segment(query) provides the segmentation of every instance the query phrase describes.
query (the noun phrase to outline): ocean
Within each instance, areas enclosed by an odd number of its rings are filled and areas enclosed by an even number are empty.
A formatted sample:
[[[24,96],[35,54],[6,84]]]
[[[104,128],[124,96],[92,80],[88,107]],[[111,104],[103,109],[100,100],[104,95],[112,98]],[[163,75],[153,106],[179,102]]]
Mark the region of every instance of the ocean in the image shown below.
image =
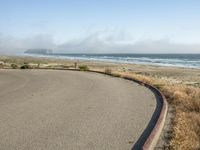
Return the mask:
[[[57,53],[53,54],[45,55],[40,55],[34,54],[34,56],[43,57],[47,57],[74,60],[83,60],[100,61],[111,62],[120,63],[139,64],[144,64],[162,66],[172,66],[177,67],[192,68],[196,68],[200,69],[200,54],[66,54]],[[29,55],[33,56],[32,54],[27,54],[25,55]]]

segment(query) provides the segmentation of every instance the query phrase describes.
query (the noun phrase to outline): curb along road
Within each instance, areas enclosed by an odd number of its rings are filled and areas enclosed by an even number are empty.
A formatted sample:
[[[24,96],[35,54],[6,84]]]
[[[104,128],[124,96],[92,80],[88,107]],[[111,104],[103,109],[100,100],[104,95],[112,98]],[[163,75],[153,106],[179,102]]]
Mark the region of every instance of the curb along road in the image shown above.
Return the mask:
[[[159,139],[161,133],[164,126],[165,121],[167,114],[168,108],[168,104],[165,97],[164,96],[157,88],[149,84],[142,82],[138,80],[133,79],[129,77],[124,77],[124,78],[138,83],[142,85],[143,85],[148,88],[154,93],[157,98],[158,102],[157,107],[158,112],[154,111],[155,116],[152,123],[150,122],[146,130],[150,130],[149,133],[150,134],[145,136],[147,137],[141,136],[141,137],[138,141],[138,143],[140,143],[140,140],[144,142],[143,143],[136,145],[138,144],[134,145],[133,149],[140,148],[144,149],[145,150],[149,150],[154,149]],[[143,134],[145,132],[144,130]]]
[[[155,95],[157,100],[157,104],[156,109],[152,117],[152,118],[147,127],[140,137],[136,143],[132,148],[132,150],[140,149],[147,150],[151,150],[155,148],[161,134],[162,130],[164,126],[165,121],[167,114],[168,108],[168,104],[166,99],[162,93],[155,87],[151,85],[138,80],[132,78],[128,76],[122,76],[122,78],[135,82],[146,87],[152,91]],[[103,72],[97,71],[87,71],[97,73],[108,75]],[[112,76],[111,74],[110,76]]]

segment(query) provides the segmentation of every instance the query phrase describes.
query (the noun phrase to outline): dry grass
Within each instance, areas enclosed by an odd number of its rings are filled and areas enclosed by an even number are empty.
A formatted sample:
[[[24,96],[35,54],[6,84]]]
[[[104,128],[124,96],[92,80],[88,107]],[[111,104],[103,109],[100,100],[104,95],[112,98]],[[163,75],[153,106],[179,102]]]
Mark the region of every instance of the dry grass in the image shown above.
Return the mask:
[[[176,86],[178,87],[170,87],[172,88],[167,90],[172,94],[172,102],[175,107],[176,111],[176,115],[174,119],[173,135],[173,139],[171,140],[171,144],[174,149],[187,150],[191,149],[196,150],[200,149],[200,90],[199,88],[180,86]]]

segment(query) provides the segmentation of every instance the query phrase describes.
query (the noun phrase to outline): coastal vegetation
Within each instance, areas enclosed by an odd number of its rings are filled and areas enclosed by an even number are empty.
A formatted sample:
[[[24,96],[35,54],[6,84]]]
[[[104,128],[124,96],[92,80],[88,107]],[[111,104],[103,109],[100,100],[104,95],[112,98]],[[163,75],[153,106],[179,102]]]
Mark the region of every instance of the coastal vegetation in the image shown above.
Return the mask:
[[[31,69],[31,66],[26,62],[19,68],[22,69]]]
[[[90,68],[86,65],[80,65],[79,68],[81,71],[88,71],[89,69]]]
[[[17,69],[18,67],[18,65],[12,63],[11,66],[12,69]]]

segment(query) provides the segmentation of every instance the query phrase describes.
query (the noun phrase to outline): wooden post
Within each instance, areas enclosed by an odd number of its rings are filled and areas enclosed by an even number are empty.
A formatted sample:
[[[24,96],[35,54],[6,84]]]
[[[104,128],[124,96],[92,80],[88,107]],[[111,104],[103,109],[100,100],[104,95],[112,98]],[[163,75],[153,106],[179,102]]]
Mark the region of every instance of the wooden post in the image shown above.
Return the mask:
[[[77,67],[77,62],[74,63],[75,67],[74,65],[76,71]]]

